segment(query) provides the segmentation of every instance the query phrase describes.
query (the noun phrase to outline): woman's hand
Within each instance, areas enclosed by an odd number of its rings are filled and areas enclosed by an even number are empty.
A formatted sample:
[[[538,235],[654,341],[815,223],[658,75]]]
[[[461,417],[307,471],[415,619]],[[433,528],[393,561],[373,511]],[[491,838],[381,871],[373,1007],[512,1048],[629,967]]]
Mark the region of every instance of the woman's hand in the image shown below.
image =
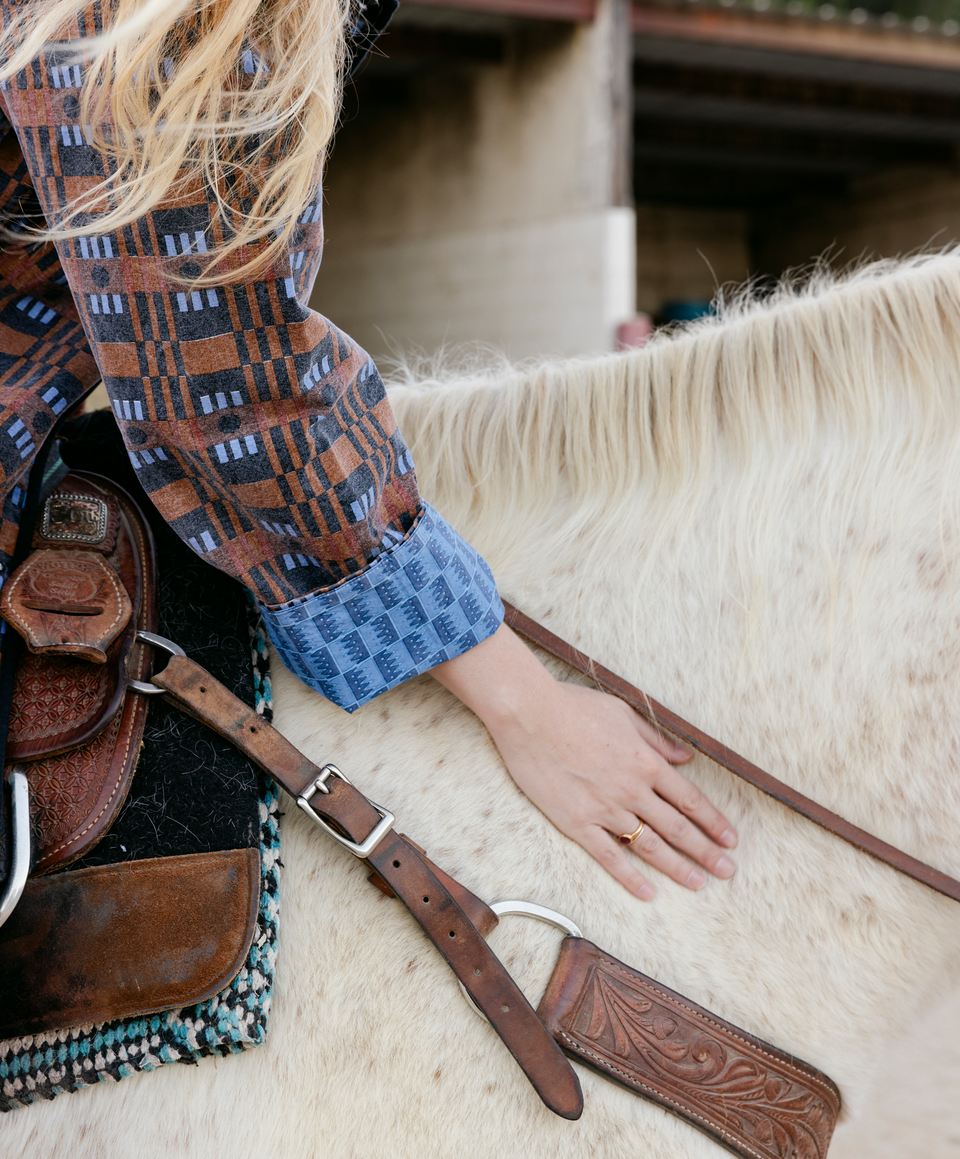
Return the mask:
[[[641,870],[641,859],[690,889],[698,889],[707,881],[700,867],[721,878],[731,877],[736,868],[725,852],[738,842],[734,828],[674,766],[690,759],[689,749],[661,735],[626,704],[601,692],[555,680],[505,624],[493,636],[461,656],[434,669],[431,673],[484,721],[517,785],[561,831],[581,845],[613,876],[638,898],[651,899],[656,891]],[[643,820],[643,831],[629,847],[619,844],[617,836],[634,832]]]

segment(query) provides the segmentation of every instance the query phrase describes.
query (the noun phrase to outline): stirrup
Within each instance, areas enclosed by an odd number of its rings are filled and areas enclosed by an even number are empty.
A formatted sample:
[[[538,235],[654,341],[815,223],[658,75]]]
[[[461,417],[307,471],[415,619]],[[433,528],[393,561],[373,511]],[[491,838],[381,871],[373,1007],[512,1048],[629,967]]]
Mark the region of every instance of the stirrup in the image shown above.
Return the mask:
[[[19,901],[25,887],[29,873],[31,857],[31,836],[29,806],[29,790],[27,778],[21,765],[14,765],[7,778],[11,788],[12,814],[12,851],[10,872],[3,895],[0,899],[0,927],[7,920]]]

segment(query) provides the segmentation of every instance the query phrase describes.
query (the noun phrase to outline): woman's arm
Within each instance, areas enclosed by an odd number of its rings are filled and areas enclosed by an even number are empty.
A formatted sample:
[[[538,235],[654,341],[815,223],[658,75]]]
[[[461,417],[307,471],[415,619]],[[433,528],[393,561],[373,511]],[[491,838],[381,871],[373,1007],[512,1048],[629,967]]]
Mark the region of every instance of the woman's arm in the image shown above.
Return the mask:
[[[139,480],[173,530],[201,557],[243,582],[257,597],[280,656],[307,682],[349,711],[414,675],[430,670],[484,720],[517,783],[560,829],[579,842],[637,896],[653,896],[631,853],[614,836],[647,824],[631,850],[694,889],[704,880],[686,857],[722,877],[734,871],[721,849],[737,840],[728,824],[671,765],[688,758],[612,697],[554,681],[501,621],[502,610],[493,577],[481,557],[420,499],[412,462],[372,361],[353,341],[307,305],[321,250],[320,192],[297,212],[290,250],[268,270],[252,271],[237,249],[219,263],[226,279],[214,287],[191,284],[225,236],[224,221],[250,219],[237,182],[224,183],[227,217],[221,218],[198,169],[193,180],[130,226],[106,228],[94,214],[85,237],[58,239],[56,256],[45,249],[17,251],[10,298],[18,319],[12,349],[29,351],[29,376],[8,369],[7,378],[36,396],[17,405],[31,424],[6,428],[12,472],[33,452],[32,431],[45,431],[93,374],[96,360]],[[114,163],[81,122],[80,68],[72,69],[68,101],[54,55],[0,93],[0,138],[0,176],[7,170],[10,206],[31,186],[51,227],[70,213],[72,193],[93,187]],[[94,83],[109,84],[112,70],[92,73]],[[9,511],[0,546],[15,532]],[[46,143],[20,154],[20,140]]]
[[[725,852],[738,842],[733,827],[673,765],[690,760],[689,749],[664,737],[624,703],[605,693],[556,680],[505,624],[490,637],[460,656],[433,669],[432,675],[482,719],[518,786],[563,833],[575,840],[634,895],[650,900],[655,892],[634,854],[688,888],[699,889],[707,880],[698,865],[720,878],[730,878],[736,868]],[[629,849],[618,842],[616,836],[634,832],[642,819],[645,829]]]

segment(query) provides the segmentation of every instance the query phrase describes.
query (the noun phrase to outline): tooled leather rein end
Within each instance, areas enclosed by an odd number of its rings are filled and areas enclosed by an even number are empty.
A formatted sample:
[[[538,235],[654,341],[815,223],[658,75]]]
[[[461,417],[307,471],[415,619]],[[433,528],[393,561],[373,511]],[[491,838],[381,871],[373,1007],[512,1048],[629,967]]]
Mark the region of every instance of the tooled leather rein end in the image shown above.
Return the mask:
[[[582,1092],[576,1073],[527,1000],[485,942],[475,923],[487,930],[496,924],[496,917],[482,901],[446,875],[437,872],[419,848],[393,829],[394,815],[370,801],[332,764],[319,769],[268,723],[184,654],[174,654],[163,671],[151,678],[154,692],[165,691],[172,702],[225,737],[291,794],[310,819],[354,855],[365,861],[410,911],[499,1035],[548,1109],[567,1119],[579,1119],[583,1108]],[[135,685],[141,691],[152,691],[148,685]]]
[[[708,1135],[743,1159],[825,1159],[842,1104],[837,1085],[820,1071],[752,1035],[620,961],[582,937],[567,937],[537,1013],[569,1055],[629,1090],[655,1102]]]
[[[843,840],[907,876],[956,901],[960,901],[960,881],[909,855],[853,824],[777,779],[668,709],[505,601],[505,623],[535,644],[590,678],[602,689],[626,702],[651,724],[672,734],[726,769]]]

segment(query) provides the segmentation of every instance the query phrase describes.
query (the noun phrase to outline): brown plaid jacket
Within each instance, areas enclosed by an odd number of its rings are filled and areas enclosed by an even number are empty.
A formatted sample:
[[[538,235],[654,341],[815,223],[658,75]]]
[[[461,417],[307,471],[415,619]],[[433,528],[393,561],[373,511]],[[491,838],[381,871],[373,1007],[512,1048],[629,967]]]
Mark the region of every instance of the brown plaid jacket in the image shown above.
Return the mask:
[[[261,603],[273,641],[287,664],[309,683],[347,709],[466,650],[496,630],[503,611],[484,561],[420,500],[413,465],[373,362],[349,337],[307,306],[323,243],[319,193],[300,213],[294,244],[272,270],[253,279],[238,266],[229,284],[195,290],[183,280],[199,273],[198,255],[210,254],[224,238],[210,193],[197,181],[193,192],[112,233],[99,232],[92,216],[87,235],[46,246],[6,244],[0,258],[0,468],[3,472],[0,560],[4,578],[15,540],[26,475],[38,447],[56,419],[102,377],[133,464],[147,493],[175,531],[202,557],[243,582]],[[93,142],[110,127],[91,128],[79,122],[83,68],[62,46],[52,46],[29,68],[0,87],[0,214],[14,230],[38,211],[55,223],[71,201],[103,178],[109,161]],[[99,4],[75,28],[79,36],[99,30]],[[1,4],[6,20],[19,5]],[[243,208],[243,189],[229,194]]]

